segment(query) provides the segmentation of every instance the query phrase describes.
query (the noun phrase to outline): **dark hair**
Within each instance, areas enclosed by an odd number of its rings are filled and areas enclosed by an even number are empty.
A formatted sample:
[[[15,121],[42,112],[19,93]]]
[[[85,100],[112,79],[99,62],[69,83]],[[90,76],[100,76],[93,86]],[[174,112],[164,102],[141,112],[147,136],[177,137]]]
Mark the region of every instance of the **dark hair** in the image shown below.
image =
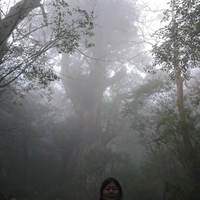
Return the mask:
[[[120,200],[121,198],[122,200],[123,193],[122,192],[122,188],[119,182],[119,181],[114,178],[110,177],[111,178],[107,178],[106,181],[105,179],[101,186],[100,191],[100,199],[102,200],[103,191],[106,186],[110,183],[113,182],[117,187],[119,191]]]

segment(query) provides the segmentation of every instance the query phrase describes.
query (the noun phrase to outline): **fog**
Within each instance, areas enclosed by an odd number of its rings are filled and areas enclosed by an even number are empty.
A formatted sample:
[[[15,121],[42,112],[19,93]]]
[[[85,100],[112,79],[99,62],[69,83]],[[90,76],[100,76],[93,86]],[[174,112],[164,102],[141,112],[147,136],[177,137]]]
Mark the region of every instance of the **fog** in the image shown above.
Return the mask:
[[[66,1],[58,0],[23,0],[13,1],[0,1],[1,8],[0,23],[0,101],[0,200],[66,200],[71,199],[98,200],[101,183],[108,177],[115,177],[123,187],[123,199],[128,200],[195,200],[200,198],[200,191],[199,112],[199,47],[199,1],[186,1],[92,0],[70,0]]]

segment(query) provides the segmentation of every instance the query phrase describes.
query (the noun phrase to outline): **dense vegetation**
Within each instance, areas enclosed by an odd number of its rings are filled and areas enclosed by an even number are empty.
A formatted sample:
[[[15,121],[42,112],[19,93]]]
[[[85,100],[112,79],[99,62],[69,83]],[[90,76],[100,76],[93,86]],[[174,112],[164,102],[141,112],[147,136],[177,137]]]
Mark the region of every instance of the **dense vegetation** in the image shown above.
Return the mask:
[[[119,180],[123,188],[124,200],[195,200],[200,199],[200,140],[199,55],[200,31],[199,27],[200,3],[196,0],[170,0],[169,9],[164,11],[163,18],[164,26],[155,32],[150,40],[146,33],[152,30],[144,18],[149,12],[160,13],[158,8],[152,12],[149,6],[138,1],[119,0],[83,1],[67,1],[59,0],[53,1],[23,0],[6,2],[2,3],[0,27],[0,149],[0,200],[66,200],[71,199],[98,200],[101,182],[106,178],[112,176]],[[147,43],[153,44],[149,54],[146,50]],[[153,24],[150,18],[149,24]]]

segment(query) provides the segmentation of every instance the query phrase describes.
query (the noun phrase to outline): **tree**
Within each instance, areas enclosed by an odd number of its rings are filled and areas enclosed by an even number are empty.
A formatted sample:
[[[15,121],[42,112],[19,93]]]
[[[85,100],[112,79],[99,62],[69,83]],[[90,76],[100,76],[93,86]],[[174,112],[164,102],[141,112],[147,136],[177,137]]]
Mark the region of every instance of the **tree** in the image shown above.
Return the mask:
[[[131,89],[131,73],[127,74],[126,64],[129,63],[133,64],[135,68],[140,68],[141,64],[138,58],[134,59],[139,54],[143,46],[139,43],[141,40],[137,35],[137,29],[132,22],[137,21],[139,14],[136,7],[136,2],[122,1],[117,1],[103,1],[91,4],[88,6],[94,6],[95,24],[94,32],[95,34],[91,41],[96,45],[89,49],[85,49],[83,45],[79,47],[74,55],[62,54],[62,78],[66,93],[68,97],[74,106],[75,114],[80,118],[83,123],[83,128],[80,141],[80,151],[85,152],[90,149],[96,147],[105,148],[108,143],[122,131],[124,123],[118,123],[119,115],[118,116],[121,106],[121,102],[128,94]],[[66,76],[67,74],[74,78],[73,79]],[[135,43],[132,41],[139,41]]]
[[[181,185],[186,191],[184,199],[188,196],[192,199],[199,198],[199,167],[200,155],[197,146],[199,146],[198,134],[199,130],[198,119],[199,111],[197,107],[193,107],[191,99],[188,95],[188,89],[184,88],[184,82],[189,81],[192,77],[190,73],[193,69],[199,67],[199,56],[198,58],[199,47],[197,43],[194,47],[193,45],[195,42],[199,43],[199,29],[197,23],[199,8],[199,1],[171,1],[170,6],[171,9],[165,12],[164,20],[167,24],[164,28],[157,30],[156,35],[160,38],[160,42],[153,46],[152,52],[153,58],[152,64],[146,68],[148,72],[156,73],[161,70],[168,74],[175,86],[176,92],[173,96],[174,90],[168,91],[163,88],[156,93],[152,92],[151,85],[145,85],[142,96],[140,88],[133,96],[132,101],[128,102],[125,113],[133,117],[132,124],[133,130],[139,133],[143,144],[149,149],[155,160],[160,178],[166,179],[170,182],[176,182],[180,188]],[[175,174],[170,179],[164,176],[171,170],[170,174]],[[173,195],[184,195],[177,187],[177,192]],[[198,83],[197,76],[194,80]],[[195,38],[194,43],[192,42],[192,38]],[[154,85],[156,91],[158,87]],[[171,190],[169,193],[173,193]]]
[[[156,199],[160,199],[159,191],[157,194],[156,192],[157,188],[155,186],[156,184],[152,181],[148,179],[141,169],[132,163],[128,154],[124,152],[115,152],[108,149],[92,149],[85,153],[80,165],[76,168],[76,172],[72,180],[68,182],[67,189],[69,193],[65,196],[76,199],[82,198],[85,199],[95,199],[99,198],[99,189],[102,183],[106,178],[110,177],[114,177],[118,179],[123,189],[123,197],[127,199],[137,199],[146,200],[150,198]],[[73,192],[76,187],[80,188],[79,193]]]
[[[76,168],[76,172],[73,178],[69,183],[68,181],[69,192],[69,196],[72,198],[78,199],[81,197],[84,199],[91,199],[98,198],[100,185],[106,178],[110,176],[115,176],[118,180],[119,174],[117,176],[116,172],[125,166],[131,165],[133,167],[131,164],[129,156],[126,153],[122,152],[114,152],[108,149],[101,150],[99,149],[92,149],[85,153],[84,155],[80,165]],[[74,188],[78,187],[82,189],[75,195],[74,194]]]
[[[61,159],[61,169],[59,175],[58,185],[61,187],[65,187],[66,186],[68,181],[74,176],[74,166],[76,166],[77,162],[75,158],[76,158],[76,154],[75,154],[74,150],[79,148],[80,133],[82,128],[82,126],[81,122],[77,123],[78,121],[75,116],[70,116],[65,119],[65,121],[63,121],[56,123],[51,131],[52,137],[52,141],[57,153]]]
[[[53,47],[60,52],[73,52],[75,48],[79,46],[79,42],[82,37],[92,36],[92,31],[93,26],[92,19],[93,19],[92,12],[88,13],[84,10],[78,7],[72,8],[64,1],[50,1],[42,4],[39,0],[22,0],[10,7],[8,2],[4,2],[2,5],[0,27],[0,44],[1,48],[0,55],[0,67],[1,71],[0,84],[1,91],[6,88],[18,92],[18,90],[22,90],[21,94],[32,89],[43,89],[49,86],[51,81],[58,80],[59,78],[53,67],[56,64],[52,62]],[[90,45],[86,40],[85,44],[88,48]],[[4,13],[7,8],[8,13]]]
[[[199,159],[194,149],[194,145],[191,141],[191,137],[190,133],[188,129],[184,103],[183,82],[189,78],[188,73],[190,69],[195,67],[199,67],[199,56],[197,56],[199,49],[199,44],[198,46],[199,39],[198,35],[200,33],[197,20],[196,15],[199,11],[199,7],[200,5],[198,1],[187,1],[187,3],[184,1],[179,1],[171,0],[171,20],[169,24],[162,29],[157,32],[158,36],[165,40],[160,43],[154,46],[152,51],[154,60],[153,61],[152,67],[157,67],[155,66],[161,65],[161,70],[164,70],[168,72],[171,78],[175,81],[177,90],[177,104],[179,115],[180,122],[182,129],[180,132],[187,155],[186,162],[190,163],[189,170],[191,174],[191,179],[194,181],[200,181],[199,177],[200,177],[199,163]],[[165,13],[165,19],[168,19],[169,14],[170,10]],[[194,43],[192,42],[194,37]],[[196,46],[192,45],[195,44]]]
[[[198,185],[198,181],[194,181],[193,177],[193,173],[191,166],[191,162],[188,161],[188,150],[185,146],[182,136],[183,126],[180,120],[179,113],[177,108],[176,95],[171,80],[168,85],[163,81],[151,81],[136,90],[133,94],[131,101],[128,102],[124,110],[124,114],[129,116],[132,122],[131,127],[134,133],[139,135],[141,143],[146,147],[148,158],[152,158],[153,164],[156,169],[157,177],[164,184],[162,185],[169,183],[171,189],[167,190],[170,194],[177,195],[181,198],[187,199],[187,196],[192,195],[192,191],[198,196],[199,187]],[[199,144],[199,109],[195,108],[190,102],[188,97],[185,106],[185,125],[187,126],[187,130],[190,134],[190,139],[198,159],[199,157],[200,153],[198,148]],[[194,162],[198,162],[197,158]],[[177,191],[172,191],[177,189]]]
[[[37,189],[42,187],[44,189],[49,186],[52,179],[56,180],[57,176],[56,171],[60,171],[56,168],[58,164],[53,160],[56,153],[52,148],[50,149],[52,143],[49,132],[54,126],[56,118],[52,113],[55,113],[53,106],[45,105],[37,102],[38,97],[30,94],[29,98],[21,100],[24,106],[17,106],[7,99],[1,103],[0,110],[1,115],[2,115],[0,127],[4,126],[4,130],[0,130],[0,168],[3,172],[0,177],[0,183],[1,187],[7,190],[17,187],[28,187]],[[51,173],[52,178],[49,179],[47,174],[54,168],[55,172]]]

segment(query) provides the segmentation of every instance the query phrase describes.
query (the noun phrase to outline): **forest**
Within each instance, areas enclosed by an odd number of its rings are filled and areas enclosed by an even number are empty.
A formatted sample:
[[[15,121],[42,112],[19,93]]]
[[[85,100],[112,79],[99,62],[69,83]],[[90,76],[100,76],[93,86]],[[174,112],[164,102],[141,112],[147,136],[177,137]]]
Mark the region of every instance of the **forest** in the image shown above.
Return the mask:
[[[200,200],[200,194],[200,9],[200,2],[196,0],[168,0],[164,1],[130,0],[0,0],[0,200],[98,200],[101,183],[108,177],[114,177],[121,183],[123,190],[123,200]]]

